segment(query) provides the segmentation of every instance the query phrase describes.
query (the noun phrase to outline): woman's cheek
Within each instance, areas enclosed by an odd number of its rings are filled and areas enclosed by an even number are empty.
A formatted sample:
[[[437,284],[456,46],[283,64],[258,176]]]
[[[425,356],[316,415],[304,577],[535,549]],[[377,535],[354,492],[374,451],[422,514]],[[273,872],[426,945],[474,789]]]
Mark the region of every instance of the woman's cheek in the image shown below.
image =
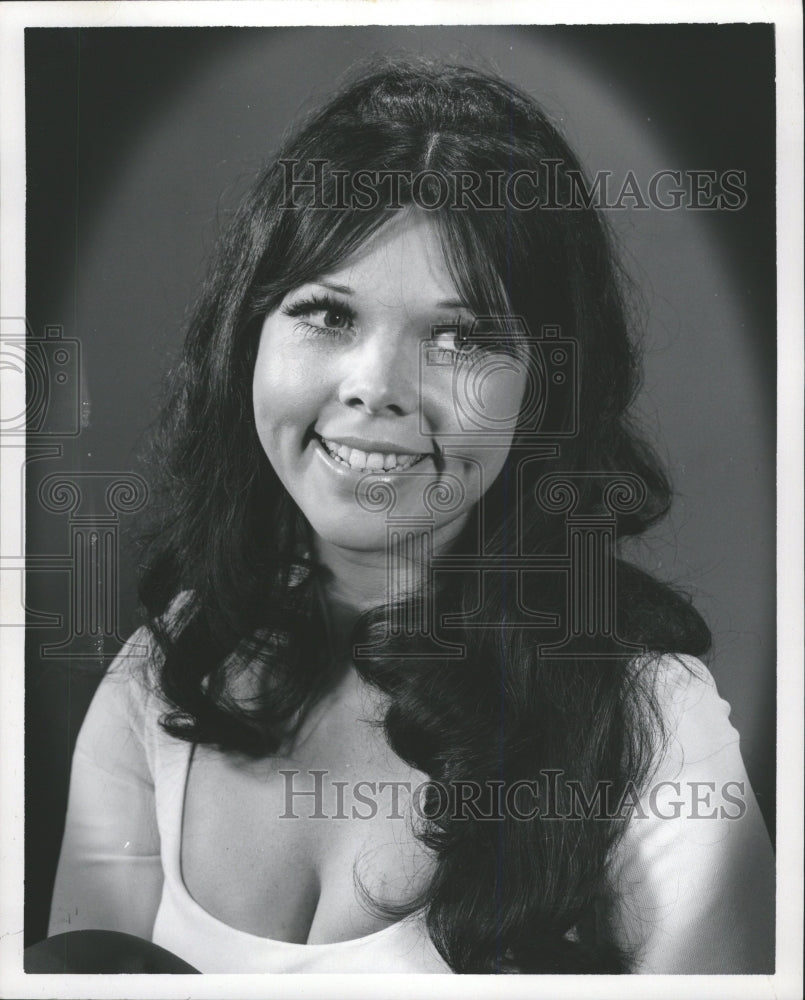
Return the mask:
[[[459,445],[464,438],[469,442],[468,446],[472,451],[481,437],[487,449],[497,443],[507,453],[517,424],[525,392],[527,380],[521,365],[514,359],[497,355],[485,355],[475,360],[468,360],[445,370],[439,379],[432,383],[427,396],[432,400],[432,412],[438,413],[437,419],[430,421],[435,425],[436,433],[444,437],[444,442]]]
[[[268,418],[280,419],[310,399],[317,380],[315,367],[300,357],[297,351],[268,348],[258,354],[255,370],[254,383],[255,408]]]

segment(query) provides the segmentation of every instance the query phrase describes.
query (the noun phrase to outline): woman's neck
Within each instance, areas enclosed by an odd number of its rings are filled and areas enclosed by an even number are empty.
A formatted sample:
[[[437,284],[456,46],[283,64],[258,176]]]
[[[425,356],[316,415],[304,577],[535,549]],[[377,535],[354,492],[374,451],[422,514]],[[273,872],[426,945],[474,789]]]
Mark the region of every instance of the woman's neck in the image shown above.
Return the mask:
[[[327,604],[331,622],[337,633],[343,634],[343,628],[349,629],[356,618],[366,610],[399,600],[408,594],[416,592],[427,579],[428,566],[424,564],[431,556],[447,550],[461,531],[461,521],[440,527],[433,533],[431,545],[426,549],[417,540],[411,545],[401,549],[385,550],[364,550],[348,549],[335,545],[315,535],[312,546],[315,559],[325,571],[322,587],[322,595]]]
[[[314,553],[316,561],[325,570],[323,589],[328,602],[347,611],[351,611],[356,615],[369,608],[383,603],[387,600],[388,578],[388,558],[385,552],[367,552],[345,549],[317,538],[314,543]]]

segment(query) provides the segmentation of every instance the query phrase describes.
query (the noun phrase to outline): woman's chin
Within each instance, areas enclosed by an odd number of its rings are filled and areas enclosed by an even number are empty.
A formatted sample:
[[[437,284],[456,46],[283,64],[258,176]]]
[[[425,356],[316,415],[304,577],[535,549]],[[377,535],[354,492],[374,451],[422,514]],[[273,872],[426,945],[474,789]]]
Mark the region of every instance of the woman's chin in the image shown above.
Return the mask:
[[[354,523],[347,523],[347,519],[331,519],[318,517],[309,521],[314,535],[322,550],[335,549],[364,554],[368,557],[374,555],[373,563],[378,563],[386,558],[389,547],[389,526],[381,513],[354,519]]]
[[[399,565],[399,560],[418,562],[447,549],[459,534],[466,520],[466,511],[448,520],[437,522],[412,517],[390,520],[385,512],[362,511],[356,515],[352,510],[349,515],[339,516],[337,505],[333,505],[328,517],[318,510],[308,519],[319,555],[325,558],[328,551],[336,550],[362,556],[368,566]]]

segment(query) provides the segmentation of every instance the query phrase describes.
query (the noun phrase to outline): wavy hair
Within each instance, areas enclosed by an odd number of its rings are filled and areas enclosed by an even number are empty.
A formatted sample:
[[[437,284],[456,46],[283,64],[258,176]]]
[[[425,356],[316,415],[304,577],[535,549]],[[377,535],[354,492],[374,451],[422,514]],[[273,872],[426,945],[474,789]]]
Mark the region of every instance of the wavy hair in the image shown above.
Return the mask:
[[[489,73],[419,61],[397,61],[369,68],[297,129],[255,183],[222,239],[193,314],[155,443],[162,484],[139,593],[161,647],[159,686],[173,707],[161,724],[176,737],[261,757],[275,753],[327,685],[333,667],[316,587],[321,571],[308,554],[306,521],[280,483],[257,440],[251,397],[253,368],[262,320],[290,290],[341,263],[398,211],[414,211],[411,187],[403,185],[398,205],[337,206],[340,179],[357,171],[468,172],[504,178],[550,164],[557,203],[572,201],[573,176],[584,176],[572,151],[532,98]],[[590,791],[607,781],[616,795],[646,781],[665,735],[647,674],[636,669],[635,651],[701,654],[710,646],[707,627],[686,598],[620,559],[616,562],[615,618],[619,640],[602,647],[553,656],[562,628],[537,632],[523,624],[522,605],[565,618],[568,598],[562,573],[531,573],[520,597],[502,574],[485,579],[483,615],[497,626],[475,630],[459,617],[448,638],[467,647],[464,658],[416,659],[421,637],[399,639],[355,663],[363,678],[389,695],[383,730],[394,753],[449,790],[464,781],[510,783],[556,769],[557,808],[570,807],[573,781]],[[630,425],[628,413],[640,376],[622,275],[604,222],[594,208],[550,209],[543,203],[530,209],[485,210],[477,204],[433,209],[448,266],[459,290],[478,315],[514,314],[533,332],[550,322],[577,345],[578,369],[571,389],[555,393],[553,419],[578,422],[558,448],[534,442],[521,425],[503,470],[479,503],[454,548],[465,555],[562,554],[567,544],[567,520],[535,499],[541,476],[557,472],[574,482],[579,510],[601,513],[600,474],[627,474],[640,480],[645,502],[616,515],[619,537],[638,535],[668,511],[670,486],[655,456]],[[624,822],[609,820],[463,822],[448,810],[416,830],[435,858],[434,874],[422,894],[397,908],[367,901],[390,916],[424,910],[430,937],[455,972],[621,972],[630,964],[608,931],[608,863]],[[429,596],[441,611],[473,613],[479,601],[477,574],[446,574]],[[389,607],[363,614],[351,638],[366,643],[384,638]],[[301,178],[319,171],[319,190],[303,187],[290,205],[287,195],[288,160]],[[547,364],[537,344],[534,364]]]

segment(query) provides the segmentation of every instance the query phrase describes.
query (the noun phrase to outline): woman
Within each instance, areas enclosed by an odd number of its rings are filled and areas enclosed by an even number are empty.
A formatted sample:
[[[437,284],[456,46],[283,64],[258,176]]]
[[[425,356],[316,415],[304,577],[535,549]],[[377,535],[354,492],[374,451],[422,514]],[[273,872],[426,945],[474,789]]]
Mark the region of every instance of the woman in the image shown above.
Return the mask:
[[[600,216],[578,199],[580,166],[531,99],[493,77],[462,68],[400,63],[370,71],[304,124],[256,183],[222,245],[198,305],[162,425],[163,495],[140,594],[150,619],[104,678],[78,740],[50,932],[87,928],[122,931],[155,942],[204,972],[338,971],[481,972],[761,972],[773,966],[772,854],[723,702],[698,657],[709,645],[708,630],[688,601],[613,555],[614,538],[638,535],[667,511],[670,491],[662,470],[627,420],[638,376],[620,275]]]

